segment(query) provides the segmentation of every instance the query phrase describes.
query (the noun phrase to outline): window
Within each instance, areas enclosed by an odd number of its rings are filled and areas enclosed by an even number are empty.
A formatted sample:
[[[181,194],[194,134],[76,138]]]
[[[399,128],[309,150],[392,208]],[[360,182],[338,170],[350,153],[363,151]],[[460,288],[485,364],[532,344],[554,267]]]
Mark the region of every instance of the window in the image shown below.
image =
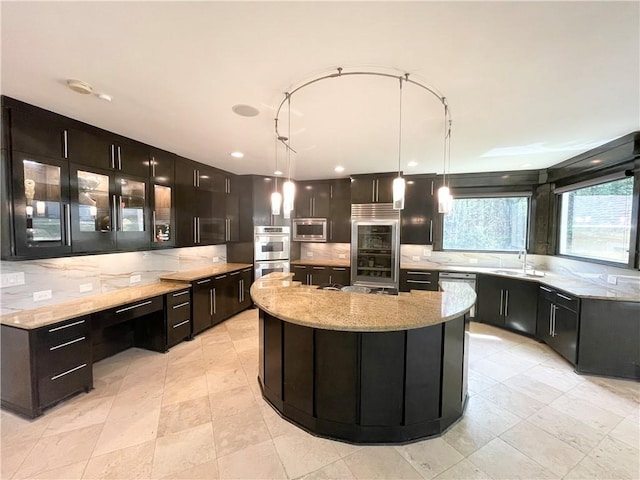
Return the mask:
[[[443,235],[443,250],[507,251],[516,251],[526,248],[526,244],[528,224],[529,200],[528,196],[504,196],[500,197],[464,198],[454,198],[451,212],[444,216]]]
[[[560,198],[559,246],[558,253],[565,255],[625,264],[629,262],[629,253],[633,188],[633,177],[622,179],[562,192]]]

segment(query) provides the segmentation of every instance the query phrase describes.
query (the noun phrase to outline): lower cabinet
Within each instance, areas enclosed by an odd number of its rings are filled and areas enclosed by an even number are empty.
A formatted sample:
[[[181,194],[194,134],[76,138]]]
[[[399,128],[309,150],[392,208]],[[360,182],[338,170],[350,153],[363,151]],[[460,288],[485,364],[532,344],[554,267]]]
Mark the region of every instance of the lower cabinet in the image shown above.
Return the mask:
[[[537,326],[536,332],[538,338],[546,343],[558,353],[575,366],[577,362],[578,327],[580,311],[580,299],[561,291],[544,286],[539,286]]]
[[[2,405],[32,418],[41,414],[43,409],[81,391],[88,391],[93,387],[91,333],[91,322],[89,316],[84,316],[32,330],[25,330],[3,325],[1,331],[1,358],[2,366],[1,389]]]
[[[411,269],[400,269],[400,277],[399,288],[400,292],[408,292],[412,290],[421,290],[438,291],[438,279],[439,275],[437,271],[419,270]]]
[[[532,336],[536,334],[538,300],[537,289],[537,283],[526,280],[514,279],[488,275],[477,275],[477,304],[476,319],[482,322],[527,334]]]
[[[191,315],[191,303],[190,288],[165,295],[166,301],[165,313],[166,317],[167,339],[167,348],[171,347],[190,337],[192,328]]]
[[[317,265],[292,265],[291,270],[294,274],[293,280],[298,281],[305,285],[319,285],[331,283],[345,286],[350,284],[350,267],[336,267]]]

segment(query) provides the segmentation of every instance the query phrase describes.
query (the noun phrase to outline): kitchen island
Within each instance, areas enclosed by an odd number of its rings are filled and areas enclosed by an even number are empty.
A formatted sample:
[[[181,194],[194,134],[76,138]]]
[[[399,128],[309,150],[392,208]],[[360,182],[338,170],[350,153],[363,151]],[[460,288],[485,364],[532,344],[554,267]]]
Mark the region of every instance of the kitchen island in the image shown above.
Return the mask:
[[[442,283],[440,292],[414,291],[397,295],[374,295],[352,292],[320,290],[291,280],[291,274],[274,273],[257,280],[251,288],[251,297],[260,310],[260,341],[259,382],[265,399],[285,418],[313,434],[355,443],[403,443],[441,434],[462,417],[467,399],[468,313],[475,302],[475,292],[468,285]]]

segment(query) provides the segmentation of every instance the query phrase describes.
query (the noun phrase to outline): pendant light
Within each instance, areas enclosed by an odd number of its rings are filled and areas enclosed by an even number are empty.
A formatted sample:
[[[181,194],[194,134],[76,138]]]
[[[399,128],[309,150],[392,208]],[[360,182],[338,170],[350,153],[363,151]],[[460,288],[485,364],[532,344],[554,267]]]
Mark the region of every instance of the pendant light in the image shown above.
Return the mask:
[[[271,215],[280,215],[280,211],[282,200],[282,195],[278,191],[278,179],[277,175],[278,169],[278,159],[277,155],[278,145],[278,139],[276,136],[275,141],[275,150],[274,154],[275,158],[275,168],[274,175],[276,173],[274,190],[272,194],[270,199],[271,203]],[[277,118],[276,123],[277,125]]]
[[[290,144],[291,140],[291,115],[290,94],[287,92],[288,110],[288,137],[286,145],[287,149],[288,175],[288,179],[283,185],[283,195],[284,193],[283,208],[284,218],[289,219],[291,215],[291,212],[294,208],[295,185],[291,180],[291,148]]]
[[[445,103],[445,123],[444,142],[443,165],[443,185],[438,190],[438,213],[447,214],[452,210],[453,199],[446,179],[447,163],[448,158],[450,166],[450,146],[451,126],[451,122],[448,118],[448,107]]]
[[[404,208],[405,192],[405,180],[401,175],[401,155],[402,133],[402,88],[403,78],[399,77],[400,86],[399,103],[399,125],[398,148],[398,177],[394,179],[392,184],[393,200],[393,210],[401,210]],[[405,74],[407,81],[409,74]]]

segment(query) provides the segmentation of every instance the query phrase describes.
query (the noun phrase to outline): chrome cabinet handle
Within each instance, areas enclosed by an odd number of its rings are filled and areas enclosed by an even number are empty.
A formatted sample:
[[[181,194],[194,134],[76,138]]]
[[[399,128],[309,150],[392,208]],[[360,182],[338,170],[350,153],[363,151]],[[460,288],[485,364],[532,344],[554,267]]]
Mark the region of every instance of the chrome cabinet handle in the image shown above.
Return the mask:
[[[156,212],[157,211],[153,210],[152,215],[152,221],[154,236],[154,242],[155,240],[155,236],[156,218]]]
[[[316,270],[325,270],[326,268],[327,267],[318,266],[314,266],[313,269]]]
[[[152,172],[152,176],[155,177],[156,175],[156,166],[155,157],[152,156],[151,158]]]
[[[549,320],[549,336],[553,336],[553,315],[554,305],[552,304],[550,305]]]
[[[503,314],[503,305],[504,295],[504,291],[502,288],[500,291],[500,306],[499,315],[502,316]]]
[[[434,181],[432,180],[431,182],[430,195],[433,196],[434,194]]]
[[[68,157],[68,131],[65,129],[63,132],[63,158],[67,159]]]
[[[559,293],[556,294],[559,296],[559,297],[569,301],[573,301],[573,298],[569,297]]]
[[[375,202],[375,180],[372,180],[372,202]]]
[[[193,172],[193,186],[196,187],[197,185],[196,178],[196,174],[197,170],[194,169]]]
[[[87,337],[83,336],[76,339],[49,348],[50,351],[53,351],[81,341],[85,340],[86,338]]]
[[[190,322],[189,318],[188,320],[186,320],[175,325],[174,324],[172,328],[174,328],[174,329],[186,324]]]
[[[194,216],[193,219],[193,242],[194,244],[197,243],[197,217]]]
[[[112,214],[112,230],[116,230],[117,232],[117,214],[116,199],[116,195],[113,195],[112,200],[113,213]]]
[[[133,309],[151,304],[153,302],[150,300],[132,306],[126,307],[122,309],[116,310],[116,314],[122,313]]]
[[[200,218],[198,215],[197,219],[198,231],[198,243],[201,243],[201,227]]]
[[[430,220],[429,235],[429,242],[432,243],[433,243],[433,220]],[[432,189],[433,187],[433,182],[432,184]],[[433,196],[433,193],[432,194]]]
[[[408,283],[425,284],[430,284],[433,282],[429,281],[414,280],[409,279],[405,281]]]
[[[52,377],[51,378],[52,381],[67,375],[74,372],[87,366],[87,364],[85,363],[81,365],[80,365],[60,374],[56,375]]]
[[[122,228],[122,223],[123,223],[122,219],[123,215],[122,202],[122,195],[118,196],[118,208],[116,218],[117,225],[117,229],[119,232]]]
[[[338,271],[346,271],[346,268],[340,267],[333,267],[333,270]]]
[[[210,291],[212,292],[213,306],[213,314],[214,316],[217,312],[216,292],[216,289],[214,288]]]
[[[111,168],[114,169],[115,169],[115,145],[113,144],[111,144]]]
[[[187,294],[189,293],[189,290],[185,290],[177,293],[173,293],[172,296],[175,297]]]
[[[505,317],[508,316],[509,297],[509,290],[505,290],[505,300],[504,315]]]
[[[213,289],[210,289],[210,316],[213,316],[214,312],[214,308],[213,303],[214,303],[213,296]]]
[[[52,328],[47,331],[50,333],[56,331],[62,330],[68,328],[85,323],[85,320],[81,320],[79,321],[78,321],[61,326]]]
[[[65,242],[67,246],[71,246],[71,226],[70,205],[68,204],[63,204],[63,208],[65,216]]]
[[[217,280],[221,279],[226,278],[227,275],[225,273],[224,275],[220,275],[213,278],[216,280]]]
[[[198,285],[210,282],[211,280],[211,278],[207,278],[209,279],[201,280],[196,282]]]
[[[543,286],[538,287],[542,290],[550,293],[554,291],[550,289]]]
[[[232,272],[228,275],[233,276],[237,275],[241,273],[240,271],[234,271],[236,272]]]
[[[171,308],[175,310],[176,309],[181,308],[190,304],[191,303],[187,301],[174,306]]]
[[[121,148],[119,145],[117,148],[118,166],[119,171],[120,170],[122,169],[121,152]]]
[[[414,275],[424,275],[431,276],[432,273],[430,272],[412,271],[408,271],[407,274]]]
[[[196,186],[199,187],[200,187],[200,174],[199,170],[196,170],[197,173],[196,178],[197,182]]]

